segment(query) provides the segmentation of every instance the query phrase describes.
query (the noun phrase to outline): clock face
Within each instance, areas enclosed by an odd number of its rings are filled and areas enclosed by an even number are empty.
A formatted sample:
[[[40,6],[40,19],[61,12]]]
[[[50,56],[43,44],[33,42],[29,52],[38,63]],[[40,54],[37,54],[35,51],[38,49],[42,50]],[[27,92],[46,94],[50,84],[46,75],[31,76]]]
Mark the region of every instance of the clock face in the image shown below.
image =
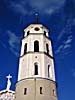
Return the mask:
[[[36,26],[34,30],[36,31],[38,31],[41,30],[37,27]]]

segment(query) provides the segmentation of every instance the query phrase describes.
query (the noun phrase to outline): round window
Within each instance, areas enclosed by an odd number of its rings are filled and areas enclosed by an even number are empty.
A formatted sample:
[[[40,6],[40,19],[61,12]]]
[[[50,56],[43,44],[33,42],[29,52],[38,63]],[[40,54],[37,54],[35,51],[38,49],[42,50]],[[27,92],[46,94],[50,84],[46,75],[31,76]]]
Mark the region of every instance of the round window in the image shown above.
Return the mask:
[[[37,31],[41,30],[37,27],[33,30]]]

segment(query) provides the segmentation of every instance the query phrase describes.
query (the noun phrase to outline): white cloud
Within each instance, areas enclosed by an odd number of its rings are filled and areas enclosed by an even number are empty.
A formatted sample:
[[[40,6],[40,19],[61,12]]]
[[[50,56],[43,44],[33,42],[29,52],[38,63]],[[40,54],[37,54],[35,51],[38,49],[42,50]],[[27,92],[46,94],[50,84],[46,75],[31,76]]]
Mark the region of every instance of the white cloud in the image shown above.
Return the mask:
[[[70,48],[72,46],[70,44],[66,44],[65,46],[64,44],[64,49]]]
[[[0,37],[0,44],[6,49],[7,47],[12,53],[15,54],[16,56],[19,56],[20,40],[22,38],[18,36],[14,33],[9,30],[7,31],[5,33],[3,31],[2,29],[0,29],[0,34],[1,34],[1,37]],[[2,33],[4,33],[3,35]],[[7,38],[6,37],[7,37]],[[5,39],[6,38],[6,39]]]
[[[9,48],[13,54],[14,53],[17,57],[19,54],[18,52],[20,51],[18,51],[20,43],[20,37],[16,36],[15,33],[11,32],[12,31],[7,31],[8,36],[9,38],[8,42],[9,46]]]
[[[66,41],[65,42],[66,44],[71,42],[73,40],[71,39],[73,38],[69,39]]]
[[[20,38],[19,37],[15,35],[16,34],[10,31],[7,31],[7,33],[9,37],[9,41],[8,41],[10,46],[14,48],[14,44],[17,43],[19,44],[20,40],[19,42]]]
[[[59,35],[58,36],[57,41],[59,42],[60,40],[61,44],[60,46],[59,44],[59,46],[56,50],[55,54],[60,54],[64,56],[70,54],[71,54],[71,48],[70,50],[71,46],[71,45],[73,38],[73,37],[71,33],[72,33],[71,30],[71,28],[73,24],[73,20],[70,16],[69,19],[68,19],[66,24],[62,30],[61,31]],[[63,40],[65,36],[66,40]],[[67,36],[67,37],[66,38],[66,36]],[[61,48],[60,49],[60,47],[61,47]]]
[[[72,36],[73,35],[69,35],[67,38],[67,40],[63,41],[61,45],[56,49],[55,53],[57,54],[63,52],[65,52],[66,55],[66,53],[65,50],[70,48],[71,47],[71,43],[73,39]]]
[[[62,49],[63,49],[63,45],[60,45],[55,52],[57,54],[58,52],[59,54]]]
[[[71,43],[73,39],[71,34],[70,36],[68,36],[66,41],[64,41],[64,49],[70,48],[71,47]]]
[[[69,18],[68,19],[66,24],[59,34],[57,38],[58,42],[65,34],[70,34],[71,32],[71,27],[73,23],[73,19],[71,17]]]

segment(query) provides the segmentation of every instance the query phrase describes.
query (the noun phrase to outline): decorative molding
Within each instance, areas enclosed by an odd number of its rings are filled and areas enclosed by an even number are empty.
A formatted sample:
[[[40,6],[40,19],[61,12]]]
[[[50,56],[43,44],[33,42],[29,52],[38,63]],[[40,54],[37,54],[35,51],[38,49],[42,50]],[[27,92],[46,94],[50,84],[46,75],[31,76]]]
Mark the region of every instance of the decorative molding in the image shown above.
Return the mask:
[[[25,54],[19,57],[21,58],[26,55],[31,53],[33,54],[37,53],[35,54],[40,53],[41,53],[46,55],[52,59],[53,59],[55,58],[48,54],[49,53],[38,51],[40,52],[34,52],[30,51]]]

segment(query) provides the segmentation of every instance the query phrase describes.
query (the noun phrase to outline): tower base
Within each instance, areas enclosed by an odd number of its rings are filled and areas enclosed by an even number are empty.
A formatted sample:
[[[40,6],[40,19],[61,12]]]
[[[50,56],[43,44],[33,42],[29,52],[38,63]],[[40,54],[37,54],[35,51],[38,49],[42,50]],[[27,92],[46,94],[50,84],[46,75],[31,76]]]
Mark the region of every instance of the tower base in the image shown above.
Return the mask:
[[[14,100],[57,100],[56,89],[56,83],[53,81],[48,79],[42,78],[27,78],[29,79],[24,79],[20,81],[16,84],[16,99]]]

